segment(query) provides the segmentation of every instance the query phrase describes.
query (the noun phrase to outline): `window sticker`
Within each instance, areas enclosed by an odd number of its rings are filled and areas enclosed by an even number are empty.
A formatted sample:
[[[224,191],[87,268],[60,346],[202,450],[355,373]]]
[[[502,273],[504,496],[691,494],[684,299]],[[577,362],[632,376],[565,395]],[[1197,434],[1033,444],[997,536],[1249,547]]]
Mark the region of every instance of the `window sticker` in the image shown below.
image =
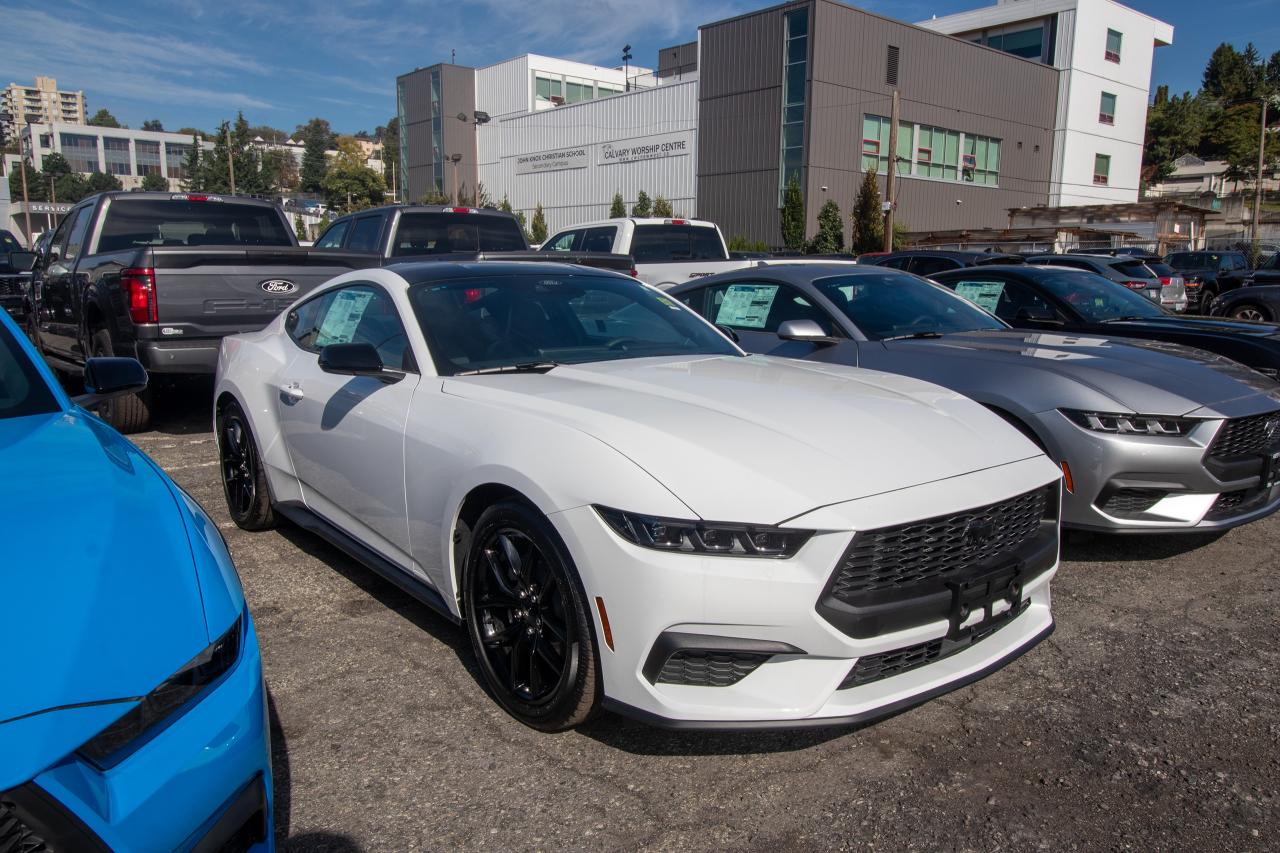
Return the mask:
[[[357,327],[375,293],[365,290],[347,290],[336,295],[326,314],[316,338],[315,346],[322,347],[332,344],[343,344],[352,342]]]
[[[778,285],[730,285],[725,292],[714,323],[732,327],[752,329],[761,329],[765,327],[770,310],[779,290]]]
[[[990,313],[996,313],[997,307],[1004,288],[1004,283],[1000,282],[969,281],[963,281],[956,284],[955,292]]]

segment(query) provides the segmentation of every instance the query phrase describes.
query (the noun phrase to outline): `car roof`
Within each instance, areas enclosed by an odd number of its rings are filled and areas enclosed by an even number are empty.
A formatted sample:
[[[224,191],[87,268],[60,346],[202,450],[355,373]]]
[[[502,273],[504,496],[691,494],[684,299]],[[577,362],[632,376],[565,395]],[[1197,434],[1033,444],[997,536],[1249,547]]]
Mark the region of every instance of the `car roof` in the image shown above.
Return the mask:
[[[715,228],[715,223],[711,221],[698,219],[672,216],[674,217],[620,217],[576,223],[557,229],[553,234],[585,228],[608,226],[628,222],[643,226],[652,225],[679,224],[700,227]]]
[[[770,279],[796,285],[807,285],[818,279],[836,276],[912,276],[909,273],[891,268],[867,264],[862,265],[847,263],[787,263],[783,261],[776,263],[765,263],[751,267],[699,278],[673,287],[669,292],[684,292],[714,283]]]
[[[560,276],[583,276],[613,278],[635,282],[630,276],[608,270],[565,263],[535,261],[500,261],[496,260],[474,261],[408,260],[388,265],[384,268],[399,275],[411,286],[427,282],[490,277],[504,277],[542,273]]]

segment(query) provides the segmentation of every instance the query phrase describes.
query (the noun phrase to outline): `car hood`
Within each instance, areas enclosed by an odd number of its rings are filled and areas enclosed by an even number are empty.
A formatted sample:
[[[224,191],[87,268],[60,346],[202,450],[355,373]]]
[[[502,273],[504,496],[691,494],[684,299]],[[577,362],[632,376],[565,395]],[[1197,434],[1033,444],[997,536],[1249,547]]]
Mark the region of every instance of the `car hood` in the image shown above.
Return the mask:
[[[605,442],[648,472],[701,517],[721,521],[776,523],[821,506],[957,476],[1039,455],[1036,448],[988,411],[956,393],[911,378],[865,370],[766,357],[713,357],[649,358],[559,367],[545,374],[503,374],[450,378],[443,385],[446,393],[490,402],[508,414],[523,411],[553,419]],[[1055,472],[1046,464],[1046,482]]]
[[[0,515],[9,520],[4,538],[0,607],[0,646],[10,651],[4,663],[4,689],[0,691],[0,755],[9,755],[5,740],[41,732],[49,759],[60,758],[97,730],[45,724],[47,718],[70,706],[108,707],[107,718],[122,715],[130,706],[119,701],[145,695],[209,644],[200,588],[187,529],[173,488],[143,453],[91,415],[78,411],[0,420],[0,465],[7,485],[0,487]],[[102,714],[70,715],[101,728]],[[24,742],[24,754],[42,752]]]
[[[883,344],[891,357],[874,366],[920,375],[911,362],[937,364],[957,378],[956,387],[965,388],[965,377],[985,367],[987,378],[1001,376],[1000,371],[1012,368],[1033,369],[1080,384],[1116,402],[1125,410],[1147,414],[1182,415],[1207,407],[1261,395],[1274,400],[1280,388],[1274,381],[1232,360],[1199,349],[1157,340],[1119,339],[1056,332],[991,331],[944,335],[940,338],[891,341]],[[1040,410],[1067,405],[1064,399],[1041,406]],[[1052,394],[1057,386],[1045,380],[1040,386]]]
[[[1175,317],[1171,316],[1137,320],[1115,321],[1103,324],[1106,328],[1114,330],[1113,334],[1124,335],[1124,330],[1130,328],[1157,330],[1164,330],[1183,335],[1191,335],[1200,334],[1218,336],[1222,335],[1245,336],[1253,338],[1270,338],[1280,342],[1280,325],[1262,322],[1232,320],[1224,318],[1196,317]]]

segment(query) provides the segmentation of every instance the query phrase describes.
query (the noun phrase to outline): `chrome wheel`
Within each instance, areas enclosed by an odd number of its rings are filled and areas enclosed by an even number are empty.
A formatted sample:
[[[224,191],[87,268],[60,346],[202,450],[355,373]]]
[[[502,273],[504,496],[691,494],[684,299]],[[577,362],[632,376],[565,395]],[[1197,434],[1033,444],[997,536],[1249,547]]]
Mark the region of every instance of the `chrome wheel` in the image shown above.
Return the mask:
[[[1251,321],[1262,321],[1266,319],[1260,309],[1254,306],[1247,305],[1238,307],[1232,310],[1231,316],[1236,319]]]

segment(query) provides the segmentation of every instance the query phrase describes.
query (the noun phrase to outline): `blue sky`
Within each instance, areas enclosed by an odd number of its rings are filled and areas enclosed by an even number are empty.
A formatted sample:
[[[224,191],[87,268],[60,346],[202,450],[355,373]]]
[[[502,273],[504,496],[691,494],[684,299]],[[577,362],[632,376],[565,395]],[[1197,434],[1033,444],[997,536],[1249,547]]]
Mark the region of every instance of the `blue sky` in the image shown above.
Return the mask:
[[[60,88],[85,90],[91,112],[104,106],[133,127],[157,117],[168,127],[212,127],[242,109],[252,124],[270,124],[288,130],[314,116],[327,117],[339,132],[371,130],[394,115],[394,76],[448,58],[453,49],[460,64],[483,65],[529,51],[608,65],[618,64],[621,45],[630,42],[638,64],[655,65],[657,48],[695,38],[697,25],[770,4],[770,0],[523,0],[152,0],[0,2],[0,82],[29,83],[37,73],[57,77]],[[1256,43],[1265,56],[1280,48],[1280,26],[1275,0],[1132,0],[1127,4],[1175,25],[1175,45],[1158,50],[1153,84],[1168,83],[1173,92],[1197,88],[1205,61],[1219,42]],[[853,4],[909,22],[986,5],[986,0],[877,1]]]

